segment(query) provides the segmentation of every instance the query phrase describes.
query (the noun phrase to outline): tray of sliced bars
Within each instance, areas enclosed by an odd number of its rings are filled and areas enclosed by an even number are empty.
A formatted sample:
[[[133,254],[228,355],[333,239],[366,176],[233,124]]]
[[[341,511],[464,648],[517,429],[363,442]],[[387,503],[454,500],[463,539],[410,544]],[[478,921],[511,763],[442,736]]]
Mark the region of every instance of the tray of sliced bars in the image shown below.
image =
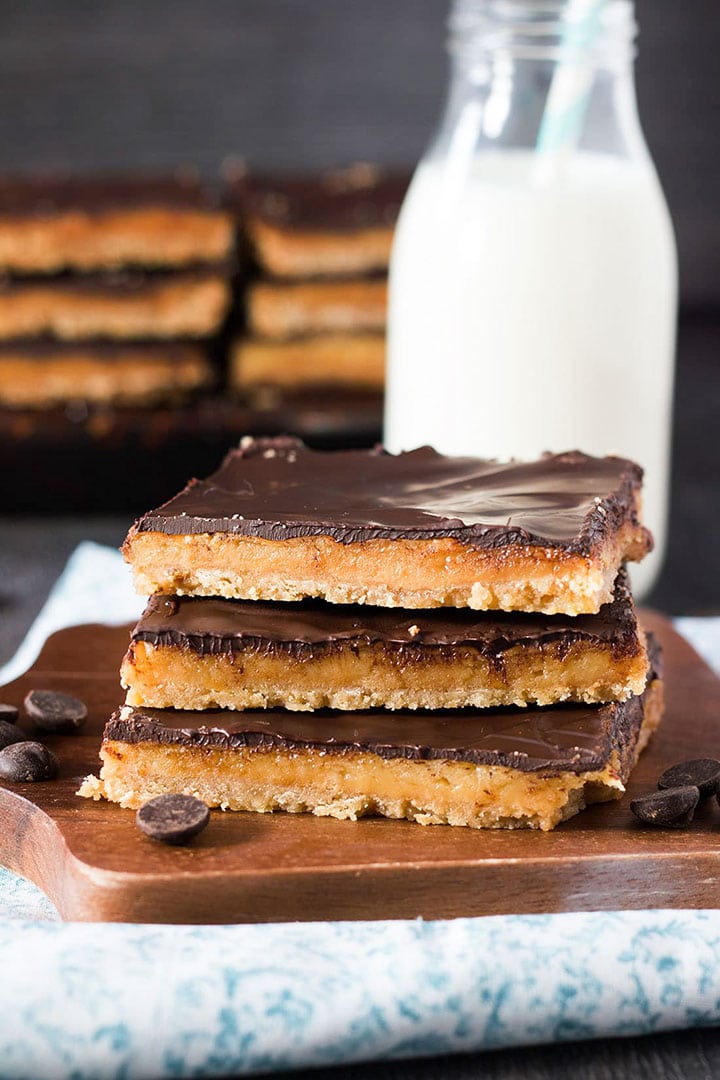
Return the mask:
[[[312,175],[284,176],[230,169],[221,184],[202,183],[189,169],[163,175],[0,177],[0,457],[18,479],[6,493],[6,508],[17,510],[128,510],[135,513],[184,481],[191,469],[211,470],[226,447],[246,434],[296,433],[318,445],[369,445],[379,437],[384,379],[387,266],[395,219],[409,178],[364,164]],[[48,454],[54,455],[62,484],[48,484],[43,474]],[[153,454],[153,469],[134,468],[147,451]],[[135,480],[127,484],[128,464]]]

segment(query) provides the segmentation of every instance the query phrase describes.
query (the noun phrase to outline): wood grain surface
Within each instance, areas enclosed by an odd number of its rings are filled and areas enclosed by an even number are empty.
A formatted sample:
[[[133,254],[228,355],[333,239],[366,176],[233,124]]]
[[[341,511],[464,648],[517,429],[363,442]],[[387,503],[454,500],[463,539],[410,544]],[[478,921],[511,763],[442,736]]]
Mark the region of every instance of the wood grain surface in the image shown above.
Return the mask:
[[[50,638],[32,671],[0,691],[0,699],[19,705],[30,688],[55,688],[80,695],[89,705],[90,720],[82,735],[46,737],[62,763],[57,781],[0,787],[0,861],[41,886],[67,920],[208,923],[329,919],[441,917],[624,908],[716,906],[720,869],[720,809],[715,802],[701,810],[690,829],[654,830],[637,825],[628,808],[632,795],[654,789],[657,776],[669,763],[700,755],[720,756],[720,681],[661,616],[645,613],[644,620],[662,639],[666,656],[667,714],[662,726],[638,765],[624,800],[588,809],[552,833],[484,831],[372,819],[347,822],[302,815],[213,812],[209,827],[187,848],[166,847],[144,837],[135,826],[134,813],[110,804],[84,801],[74,795],[83,777],[98,768],[98,749],[103,723],[122,698],[117,672],[128,637],[128,628],[80,627],[64,630]]]

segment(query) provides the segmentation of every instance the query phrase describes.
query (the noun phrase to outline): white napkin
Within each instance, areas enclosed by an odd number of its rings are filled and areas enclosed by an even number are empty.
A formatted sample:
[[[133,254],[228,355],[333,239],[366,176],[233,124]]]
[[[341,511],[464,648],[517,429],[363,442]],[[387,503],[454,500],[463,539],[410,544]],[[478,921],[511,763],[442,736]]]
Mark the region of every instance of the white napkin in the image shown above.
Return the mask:
[[[677,631],[690,642],[698,653],[720,675],[720,617],[688,617],[678,617],[673,620]]]
[[[201,927],[63,924],[37,888],[0,869],[0,1078],[127,1078],[222,1076],[395,1057],[436,1054],[591,1037],[626,1035],[720,1023],[720,911],[646,911],[491,917],[430,922],[412,921]],[[11,680],[33,662],[48,634],[64,626],[87,622],[128,622],[136,618],[144,604],[133,592],[119,553],[90,543],[79,546],[15,658],[0,673],[0,683]],[[681,629],[716,667],[720,658],[720,620],[682,620]]]

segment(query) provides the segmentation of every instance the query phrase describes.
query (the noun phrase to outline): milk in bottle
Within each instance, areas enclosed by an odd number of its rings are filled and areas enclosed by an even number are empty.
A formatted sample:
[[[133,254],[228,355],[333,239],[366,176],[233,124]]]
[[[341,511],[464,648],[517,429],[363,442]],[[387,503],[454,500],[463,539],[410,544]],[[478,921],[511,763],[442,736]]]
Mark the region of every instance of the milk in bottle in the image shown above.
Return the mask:
[[[656,552],[632,571],[636,592],[647,592],[658,569],[665,538],[677,290],[675,246],[668,212],[637,121],[631,70],[632,6],[625,0],[578,4],[459,0],[454,12],[455,74],[446,120],[433,147],[418,168],[399,218],[391,262],[385,443],[394,452],[427,442],[444,453],[501,458],[535,458],[546,450],[581,449],[592,454],[619,453],[644,467],[644,517],[656,537]],[[563,113],[575,105],[574,132],[562,125]]]

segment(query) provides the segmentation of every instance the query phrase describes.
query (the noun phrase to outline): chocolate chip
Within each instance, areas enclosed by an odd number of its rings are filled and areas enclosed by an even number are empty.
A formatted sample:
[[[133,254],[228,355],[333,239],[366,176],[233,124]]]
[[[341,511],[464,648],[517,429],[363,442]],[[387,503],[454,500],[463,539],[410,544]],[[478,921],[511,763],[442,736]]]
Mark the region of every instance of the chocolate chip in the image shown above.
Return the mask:
[[[20,742],[27,741],[27,735],[20,730],[16,725],[5,720],[0,720],[0,750],[12,744]]]
[[[58,761],[54,754],[41,743],[30,741],[22,741],[6,747],[0,751],[0,779],[14,783],[33,782],[51,779],[57,775],[58,769]]]
[[[17,722],[19,714],[19,710],[14,706],[4,703],[0,703],[0,721],[4,721],[13,724]]]
[[[639,820],[646,824],[660,826],[680,827],[691,822],[700,797],[696,786],[684,786],[669,789],[633,799],[630,804],[631,811]]]
[[[67,733],[77,731],[84,725],[87,715],[87,708],[80,699],[58,691],[46,690],[33,690],[28,693],[24,701],[24,708],[38,729],[46,732],[59,733]]]
[[[152,799],[141,807],[136,816],[136,824],[148,837],[171,844],[183,844],[202,830],[209,822],[209,811],[205,803],[194,797],[181,794],[165,794]]]
[[[720,761],[708,758],[700,758],[679,763],[667,769],[658,780],[658,789],[663,790],[691,785],[698,788],[700,800],[712,797],[720,792]]]

